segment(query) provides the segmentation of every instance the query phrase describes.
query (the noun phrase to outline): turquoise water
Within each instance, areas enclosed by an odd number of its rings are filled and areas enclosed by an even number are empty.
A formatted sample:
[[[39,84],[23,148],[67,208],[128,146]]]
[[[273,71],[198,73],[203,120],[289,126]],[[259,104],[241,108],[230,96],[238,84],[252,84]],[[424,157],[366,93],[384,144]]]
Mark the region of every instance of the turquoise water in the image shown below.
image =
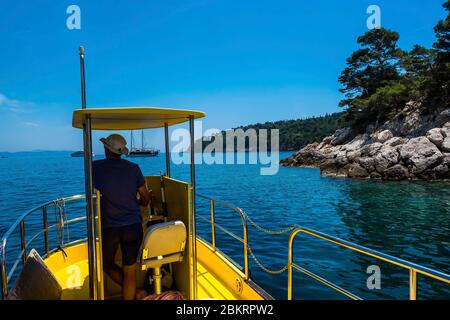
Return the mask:
[[[269,229],[282,229],[292,224],[297,224],[330,234],[450,274],[450,183],[358,181],[321,177],[317,169],[281,168],[276,176],[260,176],[260,165],[198,165],[197,170],[197,191],[240,207],[258,223]],[[70,158],[68,152],[54,153],[36,153],[12,154],[8,158],[0,159],[0,235],[26,210],[48,200],[84,192],[83,171],[83,158]],[[367,299],[408,299],[408,271],[382,263],[302,234],[295,243],[296,262],[301,266]],[[251,247],[263,264],[272,269],[279,269],[286,263],[288,235],[265,235],[249,225],[249,238]],[[343,297],[311,279],[296,272],[295,277],[295,298],[300,299],[342,299]],[[261,271],[250,258],[251,277],[277,299],[286,299],[287,273],[277,276],[269,275]],[[419,299],[425,298],[450,299],[450,286],[442,285],[419,276]],[[216,228],[218,247],[243,266],[242,245]],[[230,210],[217,206],[216,219],[219,224],[233,231],[238,235],[242,235],[239,217]],[[164,154],[156,158],[133,159],[139,163],[145,175],[155,175],[164,169]],[[368,290],[366,283],[368,276],[365,271],[369,265],[378,265],[381,270],[381,290]],[[27,239],[42,225],[42,216],[37,213],[27,219]],[[172,166],[172,174],[175,178],[189,180],[189,166]],[[198,219],[198,232],[206,239],[210,239],[210,226]],[[209,216],[208,201],[198,198],[198,214]],[[69,237],[73,239],[83,236],[85,223],[80,223],[77,231],[71,227]],[[81,205],[68,205],[69,216],[79,216],[83,211]],[[18,255],[18,246],[9,245],[6,256],[12,259]],[[42,249],[42,239],[37,239],[36,248]],[[54,218],[53,213],[49,211],[49,218]],[[280,157],[286,157],[290,153],[284,153]]]

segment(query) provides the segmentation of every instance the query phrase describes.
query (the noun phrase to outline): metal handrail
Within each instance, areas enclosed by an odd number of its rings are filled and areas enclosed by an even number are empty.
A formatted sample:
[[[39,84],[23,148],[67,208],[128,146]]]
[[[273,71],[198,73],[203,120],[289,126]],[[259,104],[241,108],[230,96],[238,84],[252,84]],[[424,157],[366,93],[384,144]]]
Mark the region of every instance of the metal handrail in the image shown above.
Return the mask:
[[[217,223],[215,223],[215,227],[216,227],[232,238],[243,244],[244,244],[244,240],[240,237],[236,235],[232,232],[223,227]],[[202,220],[206,222],[211,223],[211,222],[212,221],[207,218],[200,215],[198,215],[198,219],[199,217],[201,221]],[[213,248],[213,251],[216,251],[218,247],[214,246],[210,246]]]
[[[45,229],[43,229],[36,233],[31,239],[27,241],[23,249],[19,251],[18,257],[13,265],[10,270],[7,278],[8,282],[10,281],[20,261],[25,255],[26,258],[26,249],[30,246],[33,241],[43,234],[48,234],[48,231],[50,231],[57,228],[59,226],[56,224],[54,224]],[[67,225],[86,220],[86,219],[85,215],[81,217],[76,218],[66,221],[65,224]],[[46,257],[51,252],[46,252]]]
[[[47,211],[48,206],[61,202],[68,202],[86,198],[85,195],[75,195],[70,197],[62,198],[46,202],[35,207],[27,211],[18,217],[18,218],[3,235],[0,241],[0,278],[2,299],[5,299],[8,293],[8,284],[12,277],[20,261],[25,262],[27,249],[36,238],[44,233],[44,245],[47,257],[50,252],[48,241],[48,232],[57,228],[57,224],[48,226]],[[8,240],[12,234],[20,225],[21,249],[18,256],[13,265],[9,273],[7,272],[6,257],[6,249]],[[28,241],[25,241],[25,219],[30,215],[38,210],[42,210],[43,222],[43,228],[35,234]],[[86,217],[78,217],[73,219],[64,222],[68,225],[80,221],[86,220]],[[96,199],[96,194],[92,196]]]
[[[211,224],[212,244],[212,248],[215,253],[216,249],[217,249],[216,244],[215,227],[217,226],[218,228],[237,240],[243,244],[244,258],[244,270],[245,280],[248,280],[250,276],[249,273],[248,250],[248,237],[247,222],[246,215],[243,210],[239,208],[218,200],[216,200],[210,197],[203,195],[197,193],[196,196],[210,201],[210,206],[211,220],[209,221]],[[242,222],[243,232],[243,239],[242,239],[219,225],[215,221],[215,203],[228,208],[239,214]]]
[[[409,294],[410,300],[417,300],[417,274],[421,274],[448,284],[450,284],[450,275],[398,258],[343,240],[311,229],[299,227],[293,231],[289,239],[288,262],[288,300],[292,300],[293,290],[292,291],[293,279],[293,268],[300,271],[309,276],[321,282],[337,291],[355,300],[360,299],[359,297],[316,275],[297,265],[293,262],[293,244],[297,234],[301,233],[305,233],[317,238],[333,243],[340,246],[389,263],[410,270],[410,277]]]

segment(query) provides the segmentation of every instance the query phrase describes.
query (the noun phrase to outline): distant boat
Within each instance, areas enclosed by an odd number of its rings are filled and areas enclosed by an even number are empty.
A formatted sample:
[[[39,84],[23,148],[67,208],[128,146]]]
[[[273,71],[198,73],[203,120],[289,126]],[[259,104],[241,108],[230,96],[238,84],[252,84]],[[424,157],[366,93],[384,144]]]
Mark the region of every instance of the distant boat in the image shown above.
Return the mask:
[[[77,151],[72,153],[71,152],[71,157],[84,157],[84,151]],[[92,153],[92,157],[96,156],[95,155],[93,151]]]
[[[155,148],[145,148],[144,145],[144,130],[142,130],[141,133],[141,148],[133,148],[133,131],[131,131],[131,146],[130,151],[127,156],[128,157],[154,157],[159,155],[160,152],[161,151]]]

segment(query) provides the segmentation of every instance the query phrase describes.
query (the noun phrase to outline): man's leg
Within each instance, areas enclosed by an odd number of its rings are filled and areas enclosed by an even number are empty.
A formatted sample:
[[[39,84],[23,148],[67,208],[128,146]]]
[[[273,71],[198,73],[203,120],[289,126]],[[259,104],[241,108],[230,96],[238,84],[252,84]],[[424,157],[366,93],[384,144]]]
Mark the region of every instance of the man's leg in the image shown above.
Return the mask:
[[[116,283],[122,286],[123,278],[122,270],[115,262],[115,257],[120,241],[120,230],[117,228],[111,228],[102,230],[102,243],[103,265],[103,269],[112,280]]]
[[[123,281],[123,274],[122,269],[116,264],[114,263],[104,268],[104,270],[107,274],[116,284],[121,285],[122,285]]]
[[[147,292],[144,290],[136,288],[136,264],[132,266],[124,266],[123,270],[117,265],[115,264],[104,270],[112,280],[116,283],[122,286],[122,295],[125,299],[132,296],[133,288],[134,286],[135,295],[134,297],[139,300],[143,299],[147,296]],[[134,268],[134,271],[131,269]]]
[[[132,264],[134,265],[127,266],[123,266],[123,278],[122,291],[122,295],[124,300],[131,300],[135,299],[136,291],[136,264]]]
[[[120,244],[122,252],[122,270],[123,274],[122,293],[124,300],[130,300],[135,298],[136,294],[136,261],[139,254],[139,250],[142,242],[143,232],[141,223],[133,225],[124,227]]]

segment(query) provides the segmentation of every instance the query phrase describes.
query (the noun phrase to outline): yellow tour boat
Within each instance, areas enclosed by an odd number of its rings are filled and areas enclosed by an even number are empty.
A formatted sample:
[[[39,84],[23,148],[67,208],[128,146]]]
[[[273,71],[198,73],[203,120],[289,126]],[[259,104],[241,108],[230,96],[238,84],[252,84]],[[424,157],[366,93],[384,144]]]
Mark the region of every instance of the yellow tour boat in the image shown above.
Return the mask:
[[[96,109],[86,108],[84,78],[84,50],[80,49],[82,88],[82,108],[74,111],[72,123],[74,128],[82,129],[84,134],[85,195],[78,195],[49,201],[22,214],[1,238],[0,255],[2,299],[11,299],[11,290],[20,285],[14,276],[16,268],[26,264],[38,237],[43,239],[42,263],[61,288],[58,299],[97,300],[120,298],[120,288],[102,272],[102,257],[100,193],[93,188],[92,171],[92,130],[130,130],[164,128],[165,132],[166,169],[165,174],[146,177],[147,188],[154,190],[153,208],[141,207],[143,221],[144,237],[137,275],[138,287],[143,287],[148,269],[152,269],[154,293],[159,294],[163,291],[161,267],[165,265],[170,267],[175,289],[187,300],[213,299],[228,300],[263,300],[272,299],[271,295],[251,279],[249,267],[249,255],[254,258],[248,244],[247,223],[254,225],[261,231],[271,232],[256,225],[244,211],[229,204],[196,193],[194,148],[190,148],[190,181],[180,181],[171,177],[168,127],[188,121],[190,129],[190,144],[194,146],[194,120],[205,117],[205,113],[199,111],[142,107],[134,108],[114,108]],[[344,298],[361,299],[357,295],[297,265],[294,258],[294,241],[298,234],[306,234],[362,254],[387,262],[405,269],[410,275],[409,297],[414,301],[417,297],[417,276],[421,275],[450,284],[449,275],[316,231],[300,227],[284,230],[290,234],[286,267],[279,271],[288,273],[286,299],[292,299],[294,291],[293,272],[298,271],[342,294]],[[226,255],[216,246],[215,235],[216,226],[241,243],[244,265],[241,266]],[[211,241],[209,242],[197,235],[196,226],[196,200],[199,196],[210,202]],[[215,223],[215,206],[225,206],[232,209],[241,219],[243,232],[242,238]],[[61,218],[56,225],[48,225],[48,215],[52,207],[64,212],[67,205],[80,200],[86,208],[86,215],[69,219]],[[87,236],[67,243],[59,242],[52,248],[50,236],[52,231],[73,228],[80,222],[86,223]],[[26,217],[37,213],[42,214],[42,226],[39,232],[26,239]],[[20,245],[19,256],[12,264],[7,263],[7,252],[9,247],[14,245],[13,240]],[[46,287],[42,277],[28,277],[23,283],[32,287],[32,281],[40,282],[39,287]],[[40,292],[36,297],[25,295],[26,299],[45,298],[45,292]],[[115,261],[120,265],[120,249]],[[19,229],[20,237],[11,237]]]

